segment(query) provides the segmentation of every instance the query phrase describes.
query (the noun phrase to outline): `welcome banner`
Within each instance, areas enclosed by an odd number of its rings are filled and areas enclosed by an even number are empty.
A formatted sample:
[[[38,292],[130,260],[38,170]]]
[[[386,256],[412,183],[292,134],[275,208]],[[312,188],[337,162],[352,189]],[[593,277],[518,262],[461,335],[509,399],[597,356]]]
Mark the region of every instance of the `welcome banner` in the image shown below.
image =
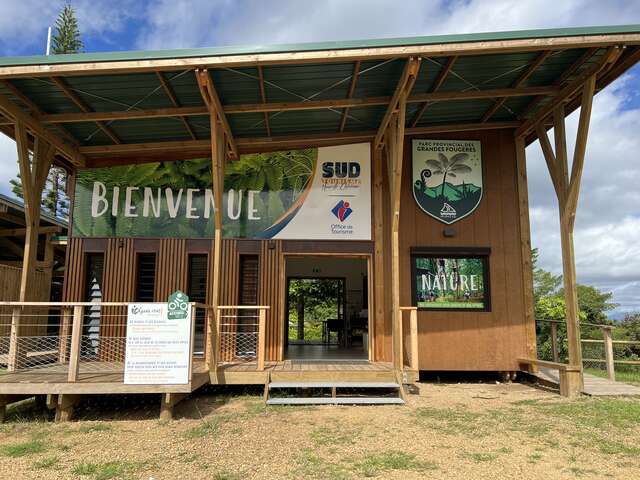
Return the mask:
[[[223,236],[231,238],[328,239],[371,240],[370,144],[364,143],[350,145],[243,155],[238,161],[226,163],[222,211],[223,219]],[[73,212],[72,235],[78,237],[157,237],[212,238],[214,234],[215,203],[212,187],[211,159],[201,159],[78,170]]]

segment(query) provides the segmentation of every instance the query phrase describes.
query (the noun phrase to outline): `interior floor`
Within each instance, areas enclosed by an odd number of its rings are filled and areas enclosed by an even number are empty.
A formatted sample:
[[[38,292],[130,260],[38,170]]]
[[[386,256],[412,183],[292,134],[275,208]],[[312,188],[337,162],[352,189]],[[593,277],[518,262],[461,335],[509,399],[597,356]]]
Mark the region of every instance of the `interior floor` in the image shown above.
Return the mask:
[[[311,361],[316,360],[366,360],[368,356],[366,350],[361,347],[356,347],[344,348],[337,345],[314,345],[310,344],[300,345],[296,345],[290,344],[287,349],[286,354],[286,359],[297,360],[307,360]]]

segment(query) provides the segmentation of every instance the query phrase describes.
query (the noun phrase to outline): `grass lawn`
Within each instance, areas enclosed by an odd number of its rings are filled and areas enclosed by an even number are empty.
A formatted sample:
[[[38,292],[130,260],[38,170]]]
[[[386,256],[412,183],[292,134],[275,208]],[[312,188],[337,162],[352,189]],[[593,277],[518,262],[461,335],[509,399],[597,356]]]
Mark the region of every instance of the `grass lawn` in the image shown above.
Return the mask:
[[[500,384],[494,382],[469,384],[419,384],[419,393],[408,395],[408,406],[340,407],[264,407],[259,391],[230,394],[229,390],[210,389],[185,400],[176,408],[176,421],[159,422],[157,397],[93,398],[78,411],[78,421],[56,424],[30,400],[9,409],[7,422],[0,425],[0,478],[78,479],[95,480],[153,478],[157,480],[181,478],[217,480],[258,479],[457,479],[464,480],[510,478],[521,480],[548,479],[634,479],[640,470],[640,399],[568,399],[521,384]]]
[[[615,375],[616,381],[618,381],[638,385],[640,385],[640,366],[636,372],[622,371],[616,370]],[[607,370],[596,369],[590,368],[584,370],[585,372],[599,377],[608,378]]]

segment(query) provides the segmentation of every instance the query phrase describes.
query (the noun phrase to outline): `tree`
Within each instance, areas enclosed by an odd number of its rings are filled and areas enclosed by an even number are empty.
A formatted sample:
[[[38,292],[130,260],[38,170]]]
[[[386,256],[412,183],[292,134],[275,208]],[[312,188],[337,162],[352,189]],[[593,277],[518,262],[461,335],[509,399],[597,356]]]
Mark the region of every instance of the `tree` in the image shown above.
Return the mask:
[[[440,153],[438,154],[439,160],[430,159],[426,161],[426,164],[434,168],[433,174],[443,174],[443,180],[441,194],[442,198],[446,200],[445,191],[447,175],[454,178],[457,177],[456,173],[467,173],[472,171],[471,167],[463,163],[468,159],[468,153],[457,153],[449,160],[444,154]]]
[[[56,20],[55,26],[56,32],[52,38],[52,45],[51,52],[54,54],[70,54],[80,52],[84,46],[81,37],[74,9],[70,4],[66,4]]]
[[[562,282],[562,275],[555,275],[537,266],[539,256],[539,252],[537,248],[533,248],[532,251],[532,262],[534,291],[534,300],[536,304],[544,297],[548,297],[554,294],[557,294]]]
[[[63,54],[78,53],[83,47],[83,43],[80,37],[80,33],[74,9],[70,4],[66,4],[56,20],[55,27],[55,33],[52,38],[52,44],[51,53],[56,54]],[[67,173],[62,167],[51,166],[47,177],[41,202],[42,208],[55,217],[66,218],[68,214],[69,202],[67,195]],[[12,192],[19,198],[24,198],[22,188],[20,174],[17,178],[10,180]]]

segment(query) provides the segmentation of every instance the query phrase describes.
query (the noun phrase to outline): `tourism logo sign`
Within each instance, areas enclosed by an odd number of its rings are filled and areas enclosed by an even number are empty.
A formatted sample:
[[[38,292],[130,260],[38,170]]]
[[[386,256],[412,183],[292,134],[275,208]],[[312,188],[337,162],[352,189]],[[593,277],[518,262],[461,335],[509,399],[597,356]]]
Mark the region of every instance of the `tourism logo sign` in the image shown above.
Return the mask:
[[[412,150],[413,164],[413,195],[418,205],[424,212],[446,224],[451,224],[471,214],[478,206],[482,198],[483,190],[481,147],[481,141],[435,140],[413,140]]]
[[[350,216],[353,211],[351,207],[349,202],[345,202],[344,200],[340,200],[334,207],[331,211],[335,216],[337,218],[342,222],[343,222]]]

